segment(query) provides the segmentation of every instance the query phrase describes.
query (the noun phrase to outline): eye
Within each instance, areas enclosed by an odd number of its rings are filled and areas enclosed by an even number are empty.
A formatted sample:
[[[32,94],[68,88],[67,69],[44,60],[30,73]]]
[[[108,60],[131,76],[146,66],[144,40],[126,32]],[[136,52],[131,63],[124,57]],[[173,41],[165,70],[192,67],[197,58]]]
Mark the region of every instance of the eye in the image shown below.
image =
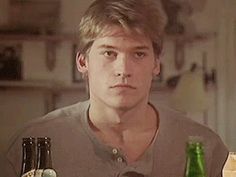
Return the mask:
[[[104,51],[103,54],[105,57],[110,58],[115,58],[117,55],[118,54],[114,51]]]
[[[135,58],[140,59],[144,58],[146,55],[146,53],[144,52],[135,52]]]

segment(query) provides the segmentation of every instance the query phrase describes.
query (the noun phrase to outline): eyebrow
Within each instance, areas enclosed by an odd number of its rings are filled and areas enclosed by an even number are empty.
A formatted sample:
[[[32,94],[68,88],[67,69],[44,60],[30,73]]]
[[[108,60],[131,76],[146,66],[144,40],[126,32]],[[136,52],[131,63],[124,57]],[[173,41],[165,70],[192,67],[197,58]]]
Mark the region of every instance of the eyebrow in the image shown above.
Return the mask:
[[[97,47],[100,48],[105,48],[112,49],[116,49],[116,47],[109,45],[104,44]]]
[[[102,48],[111,49],[117,49],[117,47],[110,45],[103,44],[99,46],[98,47],[98,48]],[[145,45],[141,46],[137,46],[132,48],[134,49],[138,50],[136,49],[141,50],[149,50],[150,48],[148,46]]]

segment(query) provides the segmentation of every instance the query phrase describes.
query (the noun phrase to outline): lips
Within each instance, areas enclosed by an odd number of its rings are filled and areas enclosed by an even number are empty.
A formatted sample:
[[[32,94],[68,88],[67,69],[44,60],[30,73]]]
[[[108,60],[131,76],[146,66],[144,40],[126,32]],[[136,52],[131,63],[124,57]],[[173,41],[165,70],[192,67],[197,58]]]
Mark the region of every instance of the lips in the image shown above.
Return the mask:
[[[123,88],[136,89],[134,86],[127,84],[116,84],[110,87],[111,88]]]

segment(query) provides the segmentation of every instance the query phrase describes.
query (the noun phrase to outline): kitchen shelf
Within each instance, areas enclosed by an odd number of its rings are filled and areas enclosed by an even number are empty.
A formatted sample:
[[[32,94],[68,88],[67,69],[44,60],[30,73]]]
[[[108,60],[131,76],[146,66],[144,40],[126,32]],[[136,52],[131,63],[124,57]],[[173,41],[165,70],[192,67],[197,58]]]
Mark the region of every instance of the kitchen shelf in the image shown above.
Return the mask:
[[[57,91],[70,90],[86,90],[85,83],[83,82],[78,83],[68,84],[52,81],[0,81],[0,89],[32,89],[49,90]]]
[[[199,41],[205,41],[209,39],[214,38],[217,36],[217,33],[213,33],[213,32],[211,33],[203,33],[189,34],[185,34],[181,35],[181,34],[176,35],[172,35],[166,34],[164,36],[164,40],[181,41],[185,43],[191,43]]]
[[[35,89],[42,90],[61,91],[75,91],[77,90],[86,91],[86,85],[84,81],[82,81],[78,83],[74,83],[68,84],[59,82],[51,81],[26,81],[22,80],[24,81],[0,81],[0,90],[3,89]],[[163,91],[170,90],[166,85],[157,83],[153,83],[151,89],[151,91]]]
[[[40,35],[32,34],[0,34],[0,37],[1,41],[49,41],[53,42],[66,41],[77,41],[76,35],[72,34],[60,34],[46,35],[38,34]]]

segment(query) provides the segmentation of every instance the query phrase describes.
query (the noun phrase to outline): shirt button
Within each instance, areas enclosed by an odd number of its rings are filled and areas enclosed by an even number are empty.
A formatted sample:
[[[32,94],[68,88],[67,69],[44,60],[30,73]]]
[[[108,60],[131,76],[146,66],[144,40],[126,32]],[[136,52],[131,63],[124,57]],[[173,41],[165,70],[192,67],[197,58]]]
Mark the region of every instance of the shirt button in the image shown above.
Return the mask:
[[[123,161],[122,157],[118,157],[117,160],[117,162],[122,163]]]
[[[115,147],[113,150],[112,148],[112,153],[115,154],[119,153],[118,152],[118,151]]]

